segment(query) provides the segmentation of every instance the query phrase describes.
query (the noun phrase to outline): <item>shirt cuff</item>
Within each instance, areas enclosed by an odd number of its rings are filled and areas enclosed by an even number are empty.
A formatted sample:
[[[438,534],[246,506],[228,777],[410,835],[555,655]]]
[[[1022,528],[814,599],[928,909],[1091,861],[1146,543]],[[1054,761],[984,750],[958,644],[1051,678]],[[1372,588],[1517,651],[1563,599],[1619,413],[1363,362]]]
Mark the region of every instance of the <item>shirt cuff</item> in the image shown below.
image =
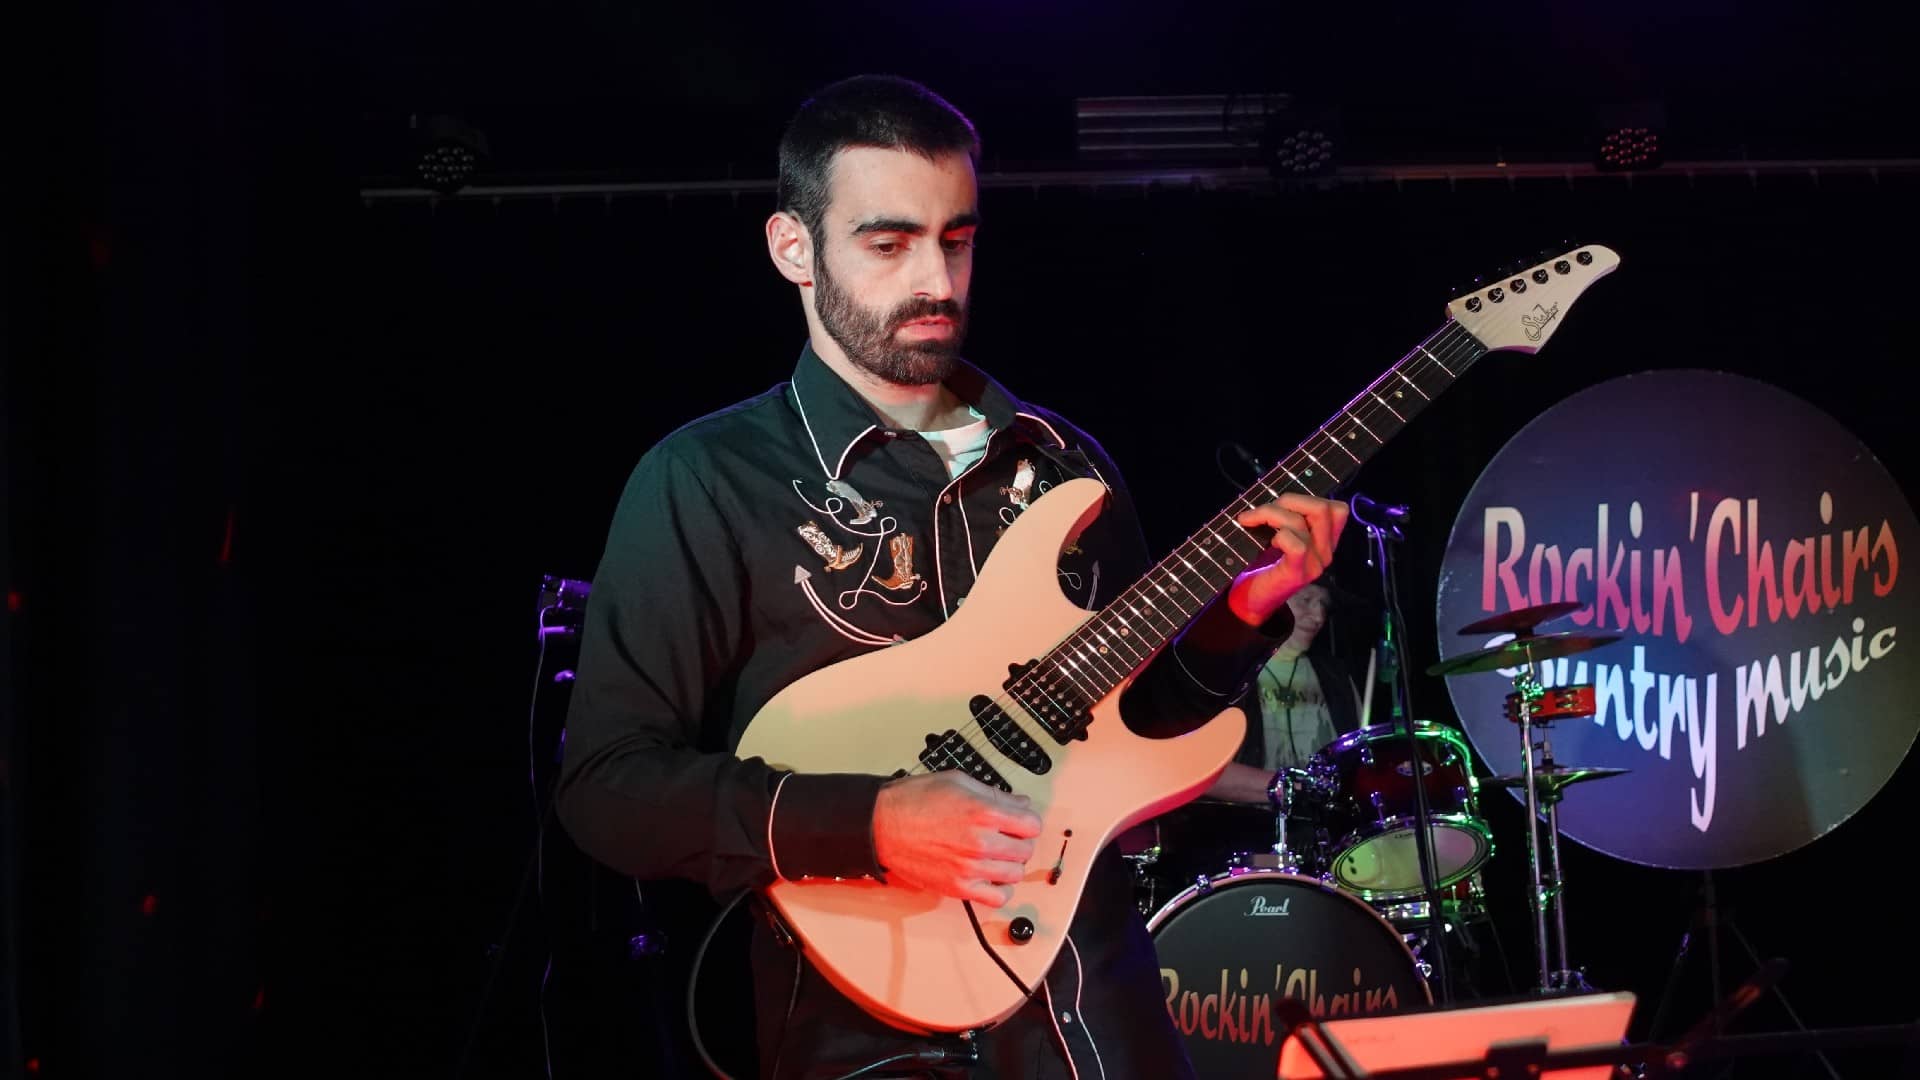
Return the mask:
[[[1239,697],[1262,663],[1293,631],[1293,612],[1284,604],[1258,628],[1250,625],[1234,614],[1224,599],[1216,599],[1171,646],[1181,667],[1197,686],[1218,698]]]
[[[884,878],[874,854],[872,825],[877,793],[887,778],[860,774],[795,774],[779,776],[769,823],[769,857],[782,879],[871,877],[877,880]]]

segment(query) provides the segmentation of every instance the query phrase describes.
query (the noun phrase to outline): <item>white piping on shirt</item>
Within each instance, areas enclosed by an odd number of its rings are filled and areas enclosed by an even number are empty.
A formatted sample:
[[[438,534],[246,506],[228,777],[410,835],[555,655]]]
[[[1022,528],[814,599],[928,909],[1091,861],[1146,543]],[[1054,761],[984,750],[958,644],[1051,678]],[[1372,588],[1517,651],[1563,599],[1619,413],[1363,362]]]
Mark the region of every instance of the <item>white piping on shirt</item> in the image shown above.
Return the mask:
[[[784,876],[779,869],[773,843],[773,823],[779,797],[784,785],[794,774],[790,772],[782,775],[776,786],[770,805],[766,828],[769,859],[777,879],[786,880]]]
[[[1059,1042],[1062,1053],[1069,1067],[1073,1080],[1078,1080],[1078,1073],[1071,1049],[1061,1028],[1054,1010],[1054,1004],[1049,983],[1042,981],[1048,1016]]]
[[[939,591],[940,609],[943,621],[950,618],[944,587],[943,563],[940,557],[941,532],[938,508],[941,498],[964,478],[991,456],[991,444],[998,431],[989,431],[987,442],[983,448],[981,456],[955,477],[934,496],[933,518],[934,542],[934,572]],[[965,525],[963,507],[963,532],[968,542],[971,562],[971,542],[970,533]]]
[[[813,589],[811,575],[801,576],[804,567],[796,567],[796,582],[824,620],[844,637],[857,643],[868,645],[890,645],[895,643],[896,638],[886,638],[867,632],[848,622],[830,610]]]
[[[1073,1013],[1080,1023],[1081,1030],[1094,1052],[1096,1064],[1099,1069],[1102,1080],[1105,1080],[1104,1065],[1096,1043],[1085,1021],[1081,1008],[1081,993],[1084,986],[1084,971],[1077,948],[1068,933],[1066,941],[1075,958],[1077,979]]]
[[[845,461],[852,448],[868,433],[876,429],[878,425],[870,425],[854,436],[842,451],[835,469],[829,470],[825,462],[823,453],[811,425],[796,385],[789,383],[796,406],[799,411],[820,465],[828,480],[838,480],[845,465]]]
[[[1067,442],[1063,439],[1050,423],[1040,416],[1023,412],[1016,412],[1015,415],[1032,420],[1046,428],[1056,441],[1060,449],[1065,450],[1068,446]]]

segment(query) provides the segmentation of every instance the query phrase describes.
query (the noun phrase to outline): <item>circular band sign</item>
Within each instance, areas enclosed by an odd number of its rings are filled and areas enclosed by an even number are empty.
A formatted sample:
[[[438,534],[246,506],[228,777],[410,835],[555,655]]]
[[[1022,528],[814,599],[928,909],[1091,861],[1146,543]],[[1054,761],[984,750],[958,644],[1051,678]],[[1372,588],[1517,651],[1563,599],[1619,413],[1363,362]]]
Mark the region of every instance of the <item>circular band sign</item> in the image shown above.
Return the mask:
[[[1619,640],[1535,665],[1542,685],[1593,687],[1594,715],[1554,720],[1544,728],[1557,766],[1628,769],[1625,774],[1568,786],[1558,813],[1562,836],[1630,862],[1664,868],[1713,869],[1745,865],[1790,852],[1835,828],[1875,796],[1907,754],[1920,730],[1920,641],[1911,642],[1920,585],[1903,577],[1899,550],[1920,535],[1912,508],[1880,463],[1830,416],[1768,384],[1722,373],[1677,369],[1618,378],[1576,394],[1529,423],[1492,461],[1469,494],[1450,535],[1440,579],[1437,638],[1443,660],[1508,640],[1511,635],[1463,637],[1458,629],[1502,612],[1567,600],[1584,606],[1534,632],[1619,635]],[[1518,774],[1524,768],[1517,725],[1505,717],[1516,669],[1449,675],[1449,694],[1479,757],[1494,774]]]

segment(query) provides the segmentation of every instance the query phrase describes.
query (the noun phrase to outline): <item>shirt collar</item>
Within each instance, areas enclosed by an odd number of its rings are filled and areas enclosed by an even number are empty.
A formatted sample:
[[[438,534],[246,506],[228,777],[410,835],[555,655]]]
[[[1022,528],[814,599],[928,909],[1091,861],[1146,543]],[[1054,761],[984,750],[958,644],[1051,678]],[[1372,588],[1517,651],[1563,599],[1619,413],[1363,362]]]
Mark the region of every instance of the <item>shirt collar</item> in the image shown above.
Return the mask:
[[[808,433],[824,474],[830,479],[838,479],[852,450],[864,439],[888,429],[885,421],[843,378],[823,361],[808,342],[802,347],[790,386],[791,399]],[[984,415],[991,431],[999,431],[1015,423],[1024,408],[1003,386],[963,358],[945,383],[957,396]]]

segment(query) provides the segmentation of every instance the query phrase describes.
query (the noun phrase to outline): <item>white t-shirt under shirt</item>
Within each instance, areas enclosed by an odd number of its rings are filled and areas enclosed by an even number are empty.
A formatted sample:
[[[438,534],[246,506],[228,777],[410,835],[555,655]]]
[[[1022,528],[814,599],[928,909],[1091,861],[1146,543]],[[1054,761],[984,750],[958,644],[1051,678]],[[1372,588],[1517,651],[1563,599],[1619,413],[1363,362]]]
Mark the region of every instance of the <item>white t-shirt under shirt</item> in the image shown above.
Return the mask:
[[[1313,754],[1336,739],[1332,715],[1311,661],[1288,643],[1271,655],[1256,676],[1266,752],[1266,768],[1304,767]]]
[[[951,477],[955,478],[984,456],[990,433],[986,417],[976,409],[969,407],[969,414],[973,419],[971,423],[955,428],[938,431],[918,432],[941,457],[947,466]]]

